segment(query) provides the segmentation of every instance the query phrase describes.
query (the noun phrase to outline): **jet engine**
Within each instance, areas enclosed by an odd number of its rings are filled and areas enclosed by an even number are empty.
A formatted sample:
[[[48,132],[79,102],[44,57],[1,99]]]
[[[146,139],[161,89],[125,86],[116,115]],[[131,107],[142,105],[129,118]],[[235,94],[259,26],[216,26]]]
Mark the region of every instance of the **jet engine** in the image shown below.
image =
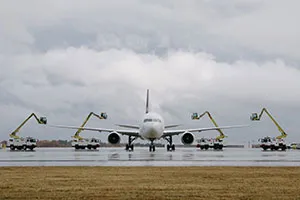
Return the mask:
[[[121,139],[118,133],[117,132],[113,132],[109,134],[108,137],[108,142],[112,144],[119,144],[120,143],[120,139]]]
[[[182,136],[181,138],[181,142],[186,145],[187,144],[192,144],[194,141],[194,135],[193,134],[189,132],[185,132]]]

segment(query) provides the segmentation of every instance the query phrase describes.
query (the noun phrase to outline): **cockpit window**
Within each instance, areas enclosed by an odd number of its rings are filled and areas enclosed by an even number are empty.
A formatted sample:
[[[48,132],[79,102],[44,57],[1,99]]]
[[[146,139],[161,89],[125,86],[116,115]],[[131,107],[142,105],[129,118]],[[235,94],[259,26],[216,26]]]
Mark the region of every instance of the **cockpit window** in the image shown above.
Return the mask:
[[[145,119],[144,122],[161,122],[161,120],[159,119]]]

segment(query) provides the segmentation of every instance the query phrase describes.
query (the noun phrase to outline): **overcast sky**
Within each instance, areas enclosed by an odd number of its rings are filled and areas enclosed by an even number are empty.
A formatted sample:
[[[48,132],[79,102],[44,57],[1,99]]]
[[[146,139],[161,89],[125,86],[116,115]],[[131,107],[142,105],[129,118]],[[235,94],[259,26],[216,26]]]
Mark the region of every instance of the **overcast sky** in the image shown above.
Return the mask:
[[[107,112],[109,120],[92,119],[87,126],[113,128],[115,123],[138,124],[145,110],[145,102],[146,88],[150,89],[151,110],[161,113],[167,124],[179,123],[186,127],[202,127],[213,126],[207,118],[192,122],[190,116],[192,112],[210,111],[220,125],[253,124],[250,128],[230,130],[225,131],[228,143],[252,142],[265,135],[274,136],[280,134],[266,115],[261,122],[250,122],[249,117],[252,112],[260,112],[263,107],[267,107],[288,135],[287,142],[300,141],[300,135],[298,129],[300,105],[300,51],[299,0],[232,0],[228,1],[212,0],[156,0],[150,1],[142,0],[112,1],[92,0],[87,1],[71,0],[29,0],[25,1],[13,0],[0,0],[0,140],[8,139],[8,135],[33,111],[40,116],[47,116],[49,124],[80,125],[89,112]],[[18,133],[23,136],[29,135],[41,139],[70,139],[75,131],[49,128],[37,125],[33,119]],[[99,137],[105,142],[108,134],[84,131],[82,135]],[[197,137],[205,136],[212,137],[219,134],[215,131],[200,133]],[[180,142],[180,137],[176,137],[176,141]]]

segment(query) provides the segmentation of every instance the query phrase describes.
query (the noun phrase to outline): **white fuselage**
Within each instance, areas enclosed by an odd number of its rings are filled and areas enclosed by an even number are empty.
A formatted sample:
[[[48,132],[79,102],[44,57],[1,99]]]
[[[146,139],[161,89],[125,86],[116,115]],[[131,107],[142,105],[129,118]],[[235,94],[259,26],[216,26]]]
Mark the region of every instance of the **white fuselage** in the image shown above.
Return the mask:
[[[142,138],[150,140],[154,140],[159,139],[162,137],[164,130],[164,121],[162,117],[158,114],[157,113],[149,112],[150,113],[146,113],[143,119],[143,121],[140,127],[140,134]]]

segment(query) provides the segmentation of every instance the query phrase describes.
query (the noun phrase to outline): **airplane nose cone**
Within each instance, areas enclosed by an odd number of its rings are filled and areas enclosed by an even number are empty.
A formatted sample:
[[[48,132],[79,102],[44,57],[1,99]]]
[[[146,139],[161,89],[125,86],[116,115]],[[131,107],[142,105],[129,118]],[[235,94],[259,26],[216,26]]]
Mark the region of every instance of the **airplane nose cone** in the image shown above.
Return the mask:
[[[156,129],[154,127],[150,127],[148,130],[148,133],[149,137],[154,138],[156,137],[157,133],[156,134]]]

